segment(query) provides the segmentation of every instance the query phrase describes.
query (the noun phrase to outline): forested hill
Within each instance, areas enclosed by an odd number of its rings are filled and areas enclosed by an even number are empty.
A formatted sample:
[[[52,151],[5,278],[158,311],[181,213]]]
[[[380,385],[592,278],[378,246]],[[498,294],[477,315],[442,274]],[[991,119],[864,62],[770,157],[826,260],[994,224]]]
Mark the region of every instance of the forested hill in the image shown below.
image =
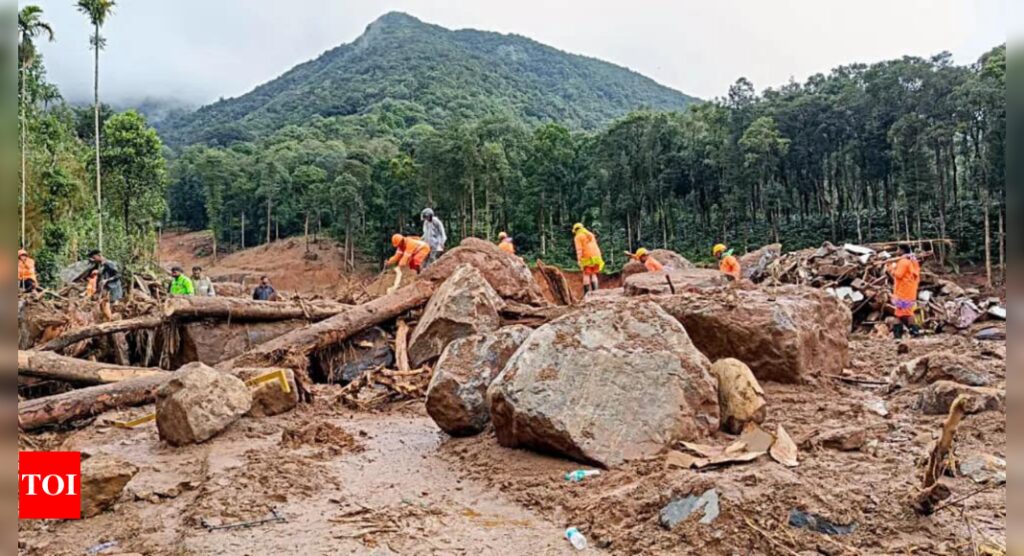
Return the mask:
[[[316,115],[324,117],[356,115],[384,109],[404,127],[422,123],[436,125],[456,120],[473,120],[492,115],[508,115],[529,123],[556,122],[577,129],[595,129],[633,110],[644,108],[681,111],[697,100],[630,70],[604,61],[564,52],[524,37],[472,30],[453,31],[423,22],[406,14],[393,12],[376,19],[356,41],[336,47],[237,98],[222,100],[162,125],[161,134],[169,144],[203,143],[217,145],[258,138],[289,124],[301,125]]]

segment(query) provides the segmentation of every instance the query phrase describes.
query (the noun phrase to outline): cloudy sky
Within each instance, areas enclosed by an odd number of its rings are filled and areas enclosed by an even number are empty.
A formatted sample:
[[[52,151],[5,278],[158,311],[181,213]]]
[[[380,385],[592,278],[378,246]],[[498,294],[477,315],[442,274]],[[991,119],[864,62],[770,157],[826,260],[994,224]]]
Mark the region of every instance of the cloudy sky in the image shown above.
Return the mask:
[[[338,44],[351,42],[380,14],[398,10],[449,28],[470,28],[520,34],[567,51],[592,56],[626,66],[684,92],[704,98],[720,97],[740,75],[751,79],[759,90],[811,75],[845,63],[878,61],[908,54],[926,56],[948,49],[958,63],[969,63],[986,50],[1006,40],[1007,0],[564,0],[470,1],[434,0],[117,0],[116,12],[103,30],[109,44],[101,56],[101,92],[107,100],[129,102],[147,97],[178,98],[197,104],[239,95]],[[86,18],[74,10],[74,0],[36,0],[55,29],[57,42],[42,46],[49,75],[71,101],[91,98],[92,63]]]

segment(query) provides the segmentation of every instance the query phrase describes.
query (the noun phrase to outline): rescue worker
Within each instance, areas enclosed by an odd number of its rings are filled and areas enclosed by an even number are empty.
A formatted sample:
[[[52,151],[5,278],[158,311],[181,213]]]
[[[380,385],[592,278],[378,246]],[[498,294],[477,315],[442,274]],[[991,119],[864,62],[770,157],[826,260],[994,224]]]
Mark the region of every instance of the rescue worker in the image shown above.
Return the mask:
[[[86,281],[86,288],[82,295],[83,298],[91,299],[95,297],[98,289],[98,281],[99,273],[97,269],[92,269]]]
[[[733,280],[739,280],[741,276],[741,268],[738,260],[733,254],[731,249],[727,249],[726,245],[719,243],[712,248],[713,256],[719,260],[719,270],[728,276]]]
[[[271,284],[268,276],[264,275],[260,277],[259,285],[254,290],[252,296],[253,300],[270,301],[276,301],[278,298],[276,291]]]
[[[915,257],[909,244],[898,244],[899,259],[887,265],[888,272],[892,275],[894,282],[892,301],[895,308],[895,315],[900,321],[893,327],[893,334],[896,339],[901,339],[907,328],[913,337],[920,335],[920,329],[914,321],[914,313],[920,280],[921,269],[919,260]]]
[[[33,292],[38,287],[38,282],[35,263],[34,259],[29,256],[26,250],[20,249],[18,252],[18,282],[24,292]]]
[[[515,247],[513,243],[512,238],[508,236],[506,232],[503,231],[498,234],[499,241],[498,244],[499,249],[511,255],[515,255]]]
[[[385,262],[386,266],[394,265],[396,264],[400,267],[407,267],[418,273],[425,267],[425,263],[432,252],[432,248],[423,240],[413,237],[407,237],[400,234],[394,234],[392,237],[392,244],[396,249],[395,254]]]
[[[421,214],[421,219],[423,223],[423,227],[422,240],[428,245],[430,249],[428,257],[421,266],[425,269],[439,257],[443,254],[447,238],[444,226],[440,219],[435,216],[432,208],[425,208]]]
[[[192,296],[195,292],[193,284],[189,277],[185,275],[181,267],[176,266],[171,269],[172,280],[169,287],[169,294],[173,296]]]
[[[95,249],[88,252],[88,257],[92,262],[97,273],[96,291],[101,297],[101,310],[108,321],[113,320],[113,316],[111,304],[120,301],[124,295],[119,268],[113,261],[105,259],[100,250]]]
[[[640,262],[643,264],[648,272],[655,272],[664,270],[664,266],[652,256],[650,254],[646,248],[640,247],[636,252],[631,254],[627,252],[627,253],[631,258]]]
[[[203,275],[201,266],[192,266],[192,276],[191,276],[195,291],[196,296],[212,297],[216,296],[215,290],[212,281],[209,277]]]
[[[598,275],[603,269],[605,264],[595,235],[584,227],[582,223],[575,223],[573,227],[574,243],[578,264],[584,274],[584,295],[599,288]]]

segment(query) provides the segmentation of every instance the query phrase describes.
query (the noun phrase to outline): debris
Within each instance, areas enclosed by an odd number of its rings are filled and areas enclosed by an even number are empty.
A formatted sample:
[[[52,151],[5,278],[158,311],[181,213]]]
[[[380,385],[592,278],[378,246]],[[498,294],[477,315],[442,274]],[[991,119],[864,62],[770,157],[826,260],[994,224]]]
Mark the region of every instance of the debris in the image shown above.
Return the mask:
[[[964,418],[967,401],[967,396],[958,396],[950,406],[947,418],[943,424],[940,438],[932,444],[928,451],[928,455],[920,467],[921,487],[913,497],[912,506],[919,514],[928,515],[934,513],[937,503],[949,497],[951,493],[940,481],[946,470],[952,448],[953,439],[960,422]]]
[[[196,361],[211,365],[236,357],[257,346],[307,325],[308,321],[295,319],[291,320],[254,322],[214,321],[191,322],[175,326],[179,340],[168,345],[171,366],[180,366]]]
[[[148,368],[121,366],[63,356],[53,352],[43,351],[26,351],[18,350],[18,375],[64,381],[84,385],[93,385],[114,383],[130,379],[168,373],[158,368]]]
[[[1006,334],[1005,329],[994,327],[988,327],[977,332],[974,336],[975,339],[985,341],[997,341],[1006,340]]]
[[[743,362],[732,358],[717,360],[711,367],[710,373],[717,378],[721,428],[728,433],[737,434],[743,430],[745,423],[762,423],[766,415],[766,404],[763,390],[751,371]]]
[[[254,520],[215,525],[210,523],[204,517],[200,522],[202,526],[209,532],[220,530],[224,530],[244,528],[249,528],[261,525],[275,523],[283,523],[288,520],[274,508],[270,508],[271,517]]]
[[[105,551],[118,546],[118,541],[109,541],[90,546],[86,551],[87,554],[98,554]]]
[[[959,470],[960,474],[969,478],[976,483],[983,484],[993,482],[1001,484],[1006,482],[1006,460],[989,454],[977,454],[962,459],[959,463]]]
[[[974,387],[947,380],[940,380],[933,383],[921,391],[919,398],[919,406],[922,412],[927,415],[937,415],[946,414],[950,409],[954,401],[962,396],[964,400],[964,412],[969,415],[986,411],[1003,411],[1005,407],[1005,391],[1000,389],[988,387]]]
[[[248,384],[250,380],[275,372],[282,372],[287,388],[283,387],[280,381],[269,381],[251,385],[252,405],[246,416],[261,417],[277,415],[291,410],[298,405],[298,394],[293,371],[285,368],[275,369],[256,369],[244,368],[242,369],[234,369],[232,373]]]
[[[728,453],[734,453],[743,450],[751,452],[767,452],[774,443],[775,439],[773,435],[765,431],[755,423],[749,422],[743,429],[742,433],[737,441],[725,450]],[[741,442],[743,446],[736,446]]]
[[[18,422],[20,430],[29,431],[52,425],[63,425],[99,414],[111,409],[141,405],[153,402],[157,389],[175,375],[171,372],[134,378],[114,383],[88,387],[63,393],[19,402],[18,407]]]
[[[1006,308],[1001,306],[991,306],[987,311],[987,315],[991,316],[1000,320],[1006,320],[1007,315]]]
[[[534,330],[522,325],[516,325],[502,328],[494,332],[469,336],[455,340],[446,347],[439,359],[426,394],[426,411],[442,430],[454,436],[475,435],[483,430],[491,420],[486,396],[487,389],[504,367],[508,360]]]
[[[491,415],[499,443],[509,447],[524,446],[553,451],[578,460],[609,466],[656,453],[676,441],[699,439],[718,428],[718,402],[707,358],[694,347],[683,327],[652,302],[632,300],[594,304],[585,311],[572,312],[535,330],[516,352],[488,390]]]
[[[709,489],[699,496],[690,495],[684,498],[678,498],[671,501],[660,511],[659,520],[663,527],[670,530],[696,512],[703,510],[703,516],[698,522],[702,524],[711,524],[718,516],[720,511],[718,494],[715,489]]]
[[[856,523],[845,525],[837,524],[818,514],[805,512],[795,508],[789,512],[788,524],[792,527],[807,529],[827,535],[844,535],[849,534],[855,531],[857,527]]]
[[[499,311],[503,304],[502,299],[475,267],[467,264],[458,267],[431,297],[409,341],[408,351],[410,364],[417,367],[439,356],[446,346],[453,340],[475,334],[490,332],[497,329],[500,324]]]
[[[565,480],[571,482],[581,482],[585,479],[592,476],[596,476],[600,474],[600,470],[585,470],[582,469],[571,472],[565,474]]]
[[[682,324],[699,350],[713,360],[731,357],[744,362],[760,382],[766,380],[789,383],[801,383],[817,375],[829,373],[836,374],[849,365],[848,340],[851,319],[849,310],[838,301],[815,289],[797,286],[783,286],[769,291],[762,289],[745,290],[729,288],[692,294],[653,297],[652,299]]]
[[[380,406],[387,403],[415,399],[422,399],[425,395],[429,383],[431,379],[432,371],[430,367],[425,366],[405,373],[382,368],[369,370],[354,381],[342,388],[338,395],[339,400],[348,407],[365,410]]]
[[[775,440],[770,449],[769,454],[774,460],[787,467],[798,467],[797,446],[785,430],[780,423],[776,429]]]
[[[331,457],[346,452],[362,452],[363,448],[354,437],[341,428],[329,422],[311,422],[297,428],[290,428],[282,431],[280,445],[292,448],[304,446],[322,447]]]
[[[587,548],[587,540],[579,531],[576,527],[569,527],[565,533],[565,537],[576,550],[583,550]]]
[[[966,354],[947,351],[938,351],[907,361],[896,366],[890,374],[889,380],[895,386],[902,386],[918,383],[932,383],[942,380],[949,380],[973,386],[987,386],[992,382],[992,378],[985,369],[985,365],[975,357]],[[940,413],[946,413],[945,408]]]
[[[83,459],[81,466],[81,514],[83,518],[93,517],[110,508],[120,497],[125,486],[139,470],[136,466],[117,457],[102,453]]]
[[[546,290],[550,292],[552,300],[555,304],[568,306],[575,305],[577,301],[572,291],[564,274],[557,267],[545,264],[542,260],[536,259],[536,267],[547,286]]]
[[[857,451],[867,443],[867,433],[865,429],[860,427],[852,426],[850,427],[842,427],[821,432],[811,437],[803,442],[803,448],[809,448],[815,446],[820,446],[841,451]]]
[[[194,363],[181,368],[172,378],[159,388],[156,395],[156,422],[160,438],[175,446],[204,442],[216,435],[234,422],[251,408],[253,399],[251,392],[242,380],[235,376],[217,371],[201,363]]]
[[[346,385],[356,380],[364,373],[373,368],[394,368],[396,361],[391,340],[382,328],[374,326],[359,332],[337,346],[317,353],[313,357],[311,372],[313,380],[317,382]]]
[[[882,417],[885,417],[889,415],[888,409],[884,400],[880,399],[873,399],[863,403],[864,408]]]
[[[765,272],[771,262],[781,256],[782,247],[782,243],[773,243],[739,257],[739,261],[741,269],[742,277],[759,283],[765,276]]]
[[[667,466],[684,469],[688,469],[694,466],[698,459],[689,454],[675,450],[670,450],[666,455],[665,462]]]

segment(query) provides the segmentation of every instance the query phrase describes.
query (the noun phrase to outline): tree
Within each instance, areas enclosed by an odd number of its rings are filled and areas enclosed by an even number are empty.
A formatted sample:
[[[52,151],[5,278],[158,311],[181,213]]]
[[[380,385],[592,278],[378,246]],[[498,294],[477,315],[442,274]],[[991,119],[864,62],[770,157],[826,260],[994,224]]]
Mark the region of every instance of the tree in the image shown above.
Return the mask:
[[[99,52],[105,45],[105,40],[100,33],[101,28],[112,13],[115,4],[115,0],[78,0],[77,5],[78,10],[87,16],[95,31],[89,40],[94,51],[94,113],[96,192],[96,202],[98,214],[98,248],[102,250],[103,246],[103,215],[101,177],[100,131],[99,72]]]
[[[160,221],[166,209],[166,164],[162,154],[162,144],[155,130],[147,125],[145,119],[133,110],[114,115],[107,121],[103,130],[105,138],[101,152],[105,178],[108,186],[107,202],[118,211],[125,235],[129,237],[142,238]]]
[[[34,39],[45,34],[51,42],[55,39],[52,27],[41,19],[43,10],[36,5],[28,5],[20,10],[18,16],[19,48],[18,52],[20,88],[19,103],[20,110],[21,184],[20,202],[21,206],[21,219],[20,244],[23,249],[26,245],[26,209],[27,155],[28,143],[27,138],[28,130],[27,109],[29,102],[27,92],[28,74],[29,70],[36,62],[38,54],[35,47]]]

